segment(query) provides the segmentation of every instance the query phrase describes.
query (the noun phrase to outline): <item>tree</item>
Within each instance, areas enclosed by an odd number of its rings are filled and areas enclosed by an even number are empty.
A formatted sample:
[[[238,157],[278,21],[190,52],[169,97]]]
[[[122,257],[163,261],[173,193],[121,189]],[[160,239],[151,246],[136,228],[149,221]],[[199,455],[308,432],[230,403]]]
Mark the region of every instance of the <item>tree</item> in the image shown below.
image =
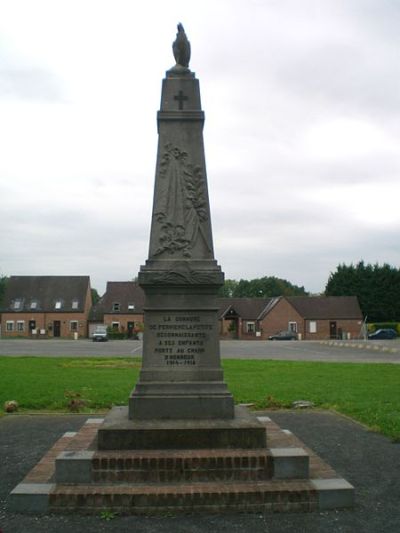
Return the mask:
[[[368,322],[400,321],[400,270],[387,264],[379,265],[366,264],[361,260],[358,264],[354,265],[339,264],[335,272],[330,274],[325,290],[326,296],[357,296],[363,314],[368,317]]]
[[[265,277],[249,280],[241,279],[239,282],[234,280],[226,280],[224,286],[219,292],[219,296],[224,297],[264,297],[287,296],[306,295],[308,294],[303,287],[299,287],[290,283],[289,281],[274,277]]]
[[[94,305],[100,300],[100,296],[95,288],[91,288],[92,304]]]
[[[223,286],[219,289],[218,296],[224,298],[229,297],[233,297],[234,293],[235,293],[238,283],[236,280],[228,279],[226,279]]]
[[[0,276],[0,309],[3,304],[3,300],[7,284],[9,278],[7,276],[1,275]]]

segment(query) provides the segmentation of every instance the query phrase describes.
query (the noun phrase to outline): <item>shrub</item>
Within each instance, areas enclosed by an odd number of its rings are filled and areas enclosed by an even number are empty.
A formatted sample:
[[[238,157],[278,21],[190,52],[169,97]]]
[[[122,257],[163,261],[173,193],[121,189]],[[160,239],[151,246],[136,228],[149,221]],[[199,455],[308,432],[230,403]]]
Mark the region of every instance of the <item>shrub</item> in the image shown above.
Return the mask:
[[[394,329],[400,336],[400,323],[396,322],[380,322],[378,323],[369,323],[368,326],[368,332],[371,333],[375,332],[379,329]]]
[[[127,336],[126,332],[122,332],[118,330],[113,329],[112,327],[108,327],[107,330],[107,334],[109,339],[116,340],[122,340],[127,338]]]

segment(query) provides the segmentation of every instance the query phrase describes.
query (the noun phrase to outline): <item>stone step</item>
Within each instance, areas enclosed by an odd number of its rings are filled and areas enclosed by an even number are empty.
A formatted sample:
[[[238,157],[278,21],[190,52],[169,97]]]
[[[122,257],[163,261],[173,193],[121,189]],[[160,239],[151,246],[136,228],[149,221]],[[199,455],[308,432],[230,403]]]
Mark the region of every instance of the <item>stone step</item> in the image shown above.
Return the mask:
[[[62,452],[57,457],[55,467],[55,479],[57,483],[147,483],[217,481],[260,481],[272,478],[283,479],[306,479],[309,475],[309,455],[301,448],[288,448],[245,450],[220,450],[130,451],[108,452],[83,450]]]
[[[96,447],[96,435],[102,419],[89,419],[77,433],[66,432],[54,445],[11,493],[9,503],[11,511],[24,513],[71,512],[76,510],[82,513],[111,509],[117,512],[132,513],[173,513],[181,509],[185,512],[200,511],[212,512],[227,511],[265,512],[306,511],[346,508],[354,506],[354,488],[290,432],[281,429],[267,417],[259,417],[267,428],[268,448],[259,449],[181,450],[146,450],[98,451]],[[194,473],[199,470],[194,458],[208,458],[218,471],[219,459],[224,456],[225,466],[232,464],[233,470],[243,471],[266,467],[267,476],[274,476],[265,480],[237,479],[224,479],[206,482],[187,480],[178,477],[178,481],[153,483],[149,481],[132,483],[124,482],[93,482],[93,462],[98,472],[103,470],[117,472],[122,468],[129,470],[129,459],[140,457],[142,470],[149,472],[155,467],[154,460],[157,456],[157,468],[168,467],[169,471],[182,471],[182,459],[188,459],[193,456],[191,464]],[[152,503],[158,494],[157,506]],[[310,479],[289,479],[307,477],[309,472]],[[258,466],[253,459],[258,456]],[[146,505],[147,494],[151,498]]]
[[[57,513],[75,512],[96,513],[103,509],[123,514],[156,514],[168,512],[194,512],[198,511],[219,512],[227,511],[258,512],[299,512],[318,510],[318,492],[311,481],[295,481],[269,480],[264,482],[181,483],[177,484],[117,485],[57,485],[49,495],[49,511]]]

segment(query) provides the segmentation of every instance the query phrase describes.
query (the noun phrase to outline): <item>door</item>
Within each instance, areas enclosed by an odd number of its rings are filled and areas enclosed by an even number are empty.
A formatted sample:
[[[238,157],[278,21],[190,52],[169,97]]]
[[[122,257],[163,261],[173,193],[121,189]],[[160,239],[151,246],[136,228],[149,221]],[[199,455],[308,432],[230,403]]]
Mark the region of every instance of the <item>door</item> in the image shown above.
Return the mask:
[[[337,325],[336,321],[331,321],[330,324],[330,338],[332,339],[336,339],[337,337]]]
[[[133,334],[134,326],[134,322],[129,321],[128,323],[127,321],[127,336],[128,338],[132,338]]]
[[[53,336],[56,337],[60,337],[61,331],[61,322],[59,321],[54,321],[53,324]]]

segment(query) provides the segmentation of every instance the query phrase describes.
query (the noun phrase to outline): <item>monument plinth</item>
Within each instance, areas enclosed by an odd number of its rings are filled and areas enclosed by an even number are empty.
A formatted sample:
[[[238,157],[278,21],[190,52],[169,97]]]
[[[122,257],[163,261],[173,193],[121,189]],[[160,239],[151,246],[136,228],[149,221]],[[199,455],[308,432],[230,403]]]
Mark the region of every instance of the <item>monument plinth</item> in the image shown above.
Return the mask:
[[[201,107],[199,82],[189,69],[190,45],[180,29],[174,47],[177,65],[168,71],[162,85],[161,105],[158,114],[158,129],[159,137],[149,251],[149,257],[139,274],[139,283],[145,292],[143,362],[139,380],[129,402],[129,418],[134,419],[231,419],[235,416],[233,399],[224,382],[220,361],[218,323],[216,294],[224,279],[223,274],[214,257],[203,138],[204,114]]]

